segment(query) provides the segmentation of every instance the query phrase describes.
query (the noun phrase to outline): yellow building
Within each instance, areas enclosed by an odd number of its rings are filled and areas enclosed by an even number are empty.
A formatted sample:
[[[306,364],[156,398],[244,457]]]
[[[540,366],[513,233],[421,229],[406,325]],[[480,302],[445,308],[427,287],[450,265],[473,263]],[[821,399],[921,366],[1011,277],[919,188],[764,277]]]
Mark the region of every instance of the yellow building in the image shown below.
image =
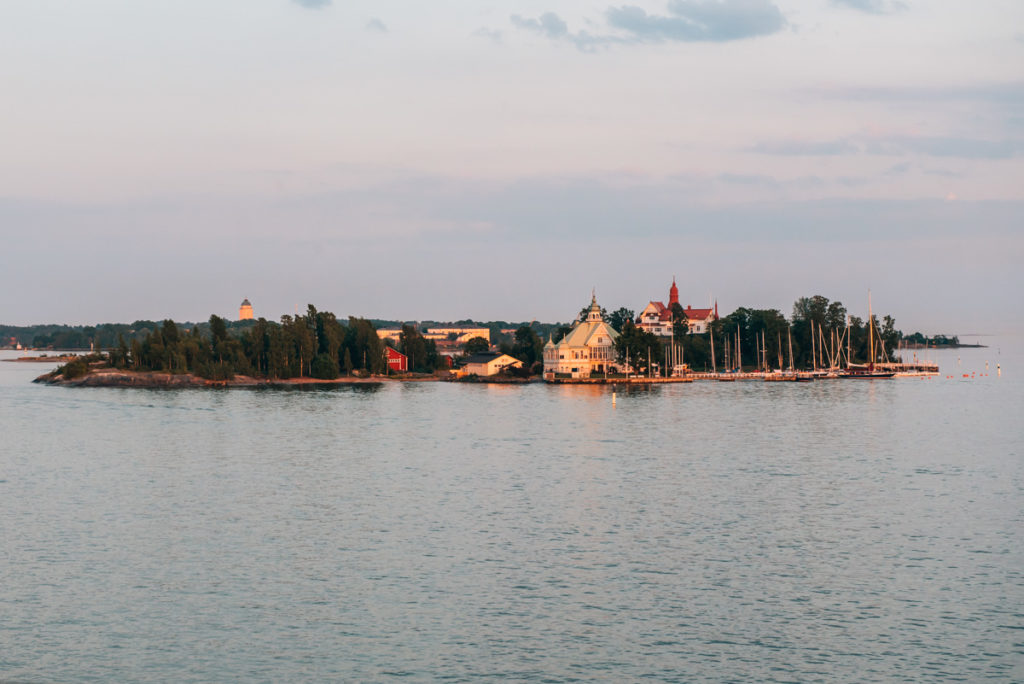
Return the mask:
[[[239,320],[250,320],[254,319],[252,305],[246,297],[241,304],[239,310]]]
[[[585,320],[578,322],[566,336],[556,344],[550,338],[544,348],[544,378],[550,380],[560,377],[583,378],[596,377],[619,370],[616,358],[615,341],[620,335],[611,325],[604,321],[595,297],[592,297],[592,303]]]
[[[515,368],[522,367],[523,362],[508,355],[497,352],[481,352],[466,359],[465,364],[462,370],[465,375],[491,376],[499,373],[507,368]]]

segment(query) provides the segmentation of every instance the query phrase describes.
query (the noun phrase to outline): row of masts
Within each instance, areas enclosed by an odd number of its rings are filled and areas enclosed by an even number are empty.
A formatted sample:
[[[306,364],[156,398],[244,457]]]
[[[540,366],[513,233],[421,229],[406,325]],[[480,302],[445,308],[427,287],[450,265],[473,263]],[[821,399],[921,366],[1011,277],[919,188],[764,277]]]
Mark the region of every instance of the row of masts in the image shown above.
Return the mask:
[[[832,328],[826,331],[822,325],[810,319],[812,370],[836,371],[852,365],[852,345],[848,315],[845,328],[841,329]],[[735,334],[729,334],[724,339],[724,357],[723,370],[742,370],[741,335],[740,325],[737,325]],[[757,369],[766,372],[771,370],[766,339],[766,331],[755,331],[755,349],[757,356]],[[869,312],[869,365],[873,365],[876,359],[873,318]],[[785,369],[791,372],[795,371],[794,366],[791,327],[787,325],[788,365]],[[781,338],[781,331],[777,331],[777,368],[783,370],[783,344]],[[710,334],[712,371],[718,373],[715,351],[714,333]]]
[[[845,366],[852,366],[852,345],[849,315],[846,315],[846,326],[840,330],[831,327],[826,334],[823,326],[810,318],[812,370],[836,372]],[[741,329],[737,323],[735,335],[730,334],[724,337],[723,372],[742,370]],[[755,349],[757,356],[757,371],[771,372],[766,341],[766,331],[755,331]],[[673,331],[671,343],[665,346],[665,364],[669,373],[673,373],[677,366],[684,364],[684,349],[675,343]],[[876,359],[875,346],[874,321],[869,290],[869,313],[868,318],[869,340],[869,368],[873,368]],[[784,369],[790,373],[795,372],[794,365],[791,326],[787,325],[788,367]],[[713,328],[709,330],[712,372],[718,373]],[[777,334],[777,368],[783,371],[783,350],[780,330]],[[889,359],[882,346],[882,355]]]

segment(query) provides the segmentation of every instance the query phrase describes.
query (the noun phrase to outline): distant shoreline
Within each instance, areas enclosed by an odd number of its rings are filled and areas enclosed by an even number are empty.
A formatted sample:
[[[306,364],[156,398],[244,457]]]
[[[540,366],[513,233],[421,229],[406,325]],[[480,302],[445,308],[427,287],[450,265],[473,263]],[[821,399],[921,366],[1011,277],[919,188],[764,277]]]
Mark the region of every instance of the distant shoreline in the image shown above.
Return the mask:
[[[950,349],[973,348],[987,348],[989,345],[979,344],[974,344],[960,343],[954,344],[932,345],[911,343],[901,346],[897,351],[909,349],[910,350],[935,350]]]
[[[156,371],[132,371],[105,368],[90,370],[87,374],[68,379],[55,371],[38,377],[32,382],[44,384],[77,387],[123,387],[146,388],[210,388],[251,387],[296,387],[326,385],[372,385],[392,381],[432,382],[440,379],[436,377],[401,377],[374,376],[365,378],[345,376],[333,379],[322,379],[306,377],[281,379],[271,379],[240,375],[224,380],[212,380],[189,373],[176,374]]]
[[[351,385],[378,385],[386,383],[413,382],[456,382],[466,384],[527,384],[533,382],[541,382],[540,378],[521,378],[498,376],[459,378],[420,374],[358,377],[344,376],[332,379],[324,379],[308,377],[278,378],[272,379],[241,375],[225,380],[212,380],[189,373],[172,373],[160,371],[136,371],[107,368],[92,368],[84,375],[72,378],[66,378],[55,370],[35,378],[33,383],[72,387],[172,388],[176,389],[195,388],[260,388],[309,387]]]

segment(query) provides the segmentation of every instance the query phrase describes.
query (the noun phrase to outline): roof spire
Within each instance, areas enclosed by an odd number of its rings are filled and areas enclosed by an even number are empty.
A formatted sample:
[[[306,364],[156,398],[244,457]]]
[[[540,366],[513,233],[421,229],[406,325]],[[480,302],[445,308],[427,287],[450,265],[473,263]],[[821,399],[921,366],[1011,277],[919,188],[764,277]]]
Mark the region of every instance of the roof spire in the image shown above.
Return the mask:
[[[596,287],[592,291],[592,300],[589,312],[586,319],[588,321],[602,321],[603,319],[600,307],[596,301]]]

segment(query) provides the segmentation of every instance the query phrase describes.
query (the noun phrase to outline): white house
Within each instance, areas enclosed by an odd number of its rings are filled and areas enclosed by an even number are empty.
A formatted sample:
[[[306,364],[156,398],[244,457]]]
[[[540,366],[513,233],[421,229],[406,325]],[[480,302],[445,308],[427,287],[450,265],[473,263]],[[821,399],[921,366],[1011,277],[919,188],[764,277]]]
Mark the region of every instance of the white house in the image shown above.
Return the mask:
[[[669,295],[669,302],[667,306],[659,301],[651,301],[640,314],[637,322],[638,326],[647,332],[660,336],[672,336],[672,305],[679,303],[678,289],[673,277]],[[710,324],[718,319],[717,303],[711,308],[694,309],[690,304],[683,310],[687,318],[688,332],[698,334],[708,332]]]
[[[708,332],[711,323],[719,319],[716,302],[713,307],[696,309],[689,305],[683,310],[687,317],[689,329],[689,332],[699,334]]]
[[[615,340],[619,337],[619,333],[603,320],[596,298],[592,296],[592,304],[585,320],[578,322],[566,336],[556,344],[549,338],[544,348],[544,378],[550,380],[555,379],[556,374],[566,377],[581,378],[602,375],[617,369],[616,360]]]
[[[515,367],[521,367],[523,362],[508,355],[495,352],[482,352],[471,356],[466,360],[462,370],[466,375],[491,376],[500,372],[506,368]]]
[[[672,326],[671,313],[670,309],[661,302],[652,301],[643,309],[638,318],[638,326],[647,332],[660,336],[670,336],[672,333]]]

